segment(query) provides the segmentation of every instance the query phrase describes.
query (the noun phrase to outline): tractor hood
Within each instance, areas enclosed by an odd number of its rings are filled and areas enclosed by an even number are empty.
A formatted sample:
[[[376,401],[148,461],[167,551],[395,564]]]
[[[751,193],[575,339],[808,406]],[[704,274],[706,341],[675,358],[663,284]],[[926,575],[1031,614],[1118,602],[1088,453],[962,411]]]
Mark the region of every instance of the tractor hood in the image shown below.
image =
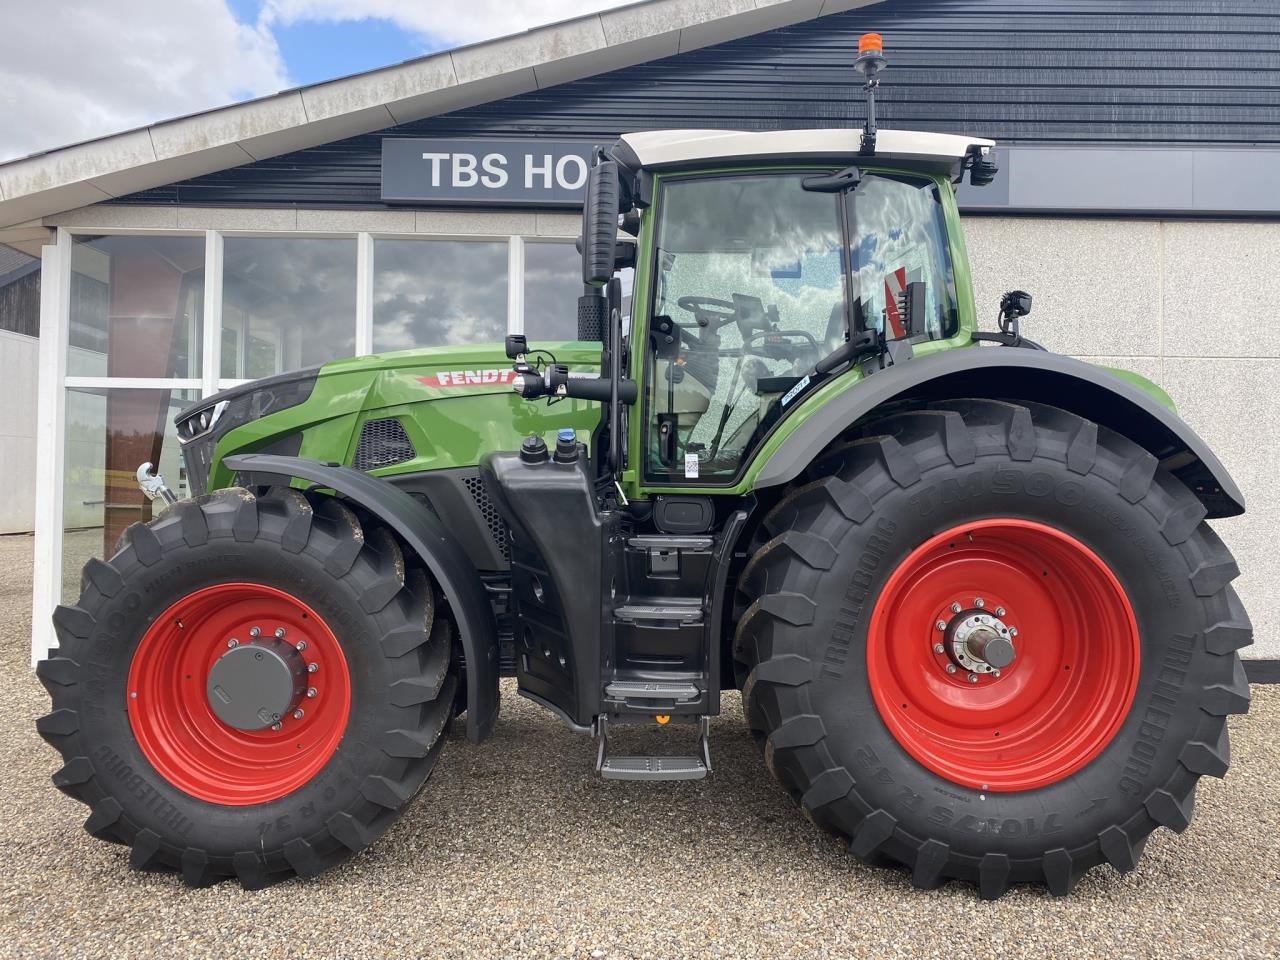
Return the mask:
[[[225,457],[235,453],[269,453],[306,457],[317,461],[361,466],[379,474],[475,466],[483,449],[515,449],[523,435],[539,428],[542,408],[523,401],[512,389],[513,369],[502,344],[425,348],[342,360],[258,380],[218,392],[184,409],[175,419],[189,490],[194,496],[230,484],[233,477],[219,466]],[[598,371],[600,356],[598,343],[558,342],[539,345],[572,369]],[[597,405],[569,400],[552,407],[556,421],[589,431],[598,419]],[[359,457],[362,434],[393,438],[395,456]]]

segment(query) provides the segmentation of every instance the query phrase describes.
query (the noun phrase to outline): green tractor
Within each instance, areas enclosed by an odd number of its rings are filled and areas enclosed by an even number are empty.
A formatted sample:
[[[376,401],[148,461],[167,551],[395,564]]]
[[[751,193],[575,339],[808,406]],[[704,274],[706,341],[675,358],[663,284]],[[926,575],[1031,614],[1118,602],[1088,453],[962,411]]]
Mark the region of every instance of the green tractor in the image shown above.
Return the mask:
[[[59,645],[37,669],[54,702],[38,729],[65,759],[54,785],[89,806],[88,832],[130,848],[133,867],[176,869],[193,886],[235,877],[248,889],[321,872],[373,844],[425,785],[452,719],[480,744],[498,722],[500,677],[594,743],[595,767],[605,779],[662,781],[702,778],[712,771],[710,733],[725,690],[737,689],[765,765],[807,815],[867,862],[901,864],[922,889],[959,878],[990,899],[1025,881],[1064,895],[1095,864],[1133,869],[1153,828],[1186,829],[1199,777],[1228,770],[1227,715],[1246,711],[1250,694],[1238,655],[1252,628],[1233,588],[1238,566],[1205,520],[1243,512],[1240,490],[1159,388],[1139,377],[1046,352],[1017,331],[1032,298],[1014,291],[1000,303],[999,332],[980,333],[953,183],[986,184],[997,174],[990,140],[875,128],[871,92],[884,57],[870,41],[858,61],[869,82],[865,128],[775,132],[676,131],[629,134],[598,154],[586,185],[578,341],[419,350],[344,360],[227,389],[186,409],[176,420],[193,498],[179,500],[143,468],[140,478],[162,508],[127,531],[115,556],[85,565],[81,598],[53,614]],[[686,746],[662,756],[624,754],[638,724]],[[618,274],[635,266],[629,311]]]

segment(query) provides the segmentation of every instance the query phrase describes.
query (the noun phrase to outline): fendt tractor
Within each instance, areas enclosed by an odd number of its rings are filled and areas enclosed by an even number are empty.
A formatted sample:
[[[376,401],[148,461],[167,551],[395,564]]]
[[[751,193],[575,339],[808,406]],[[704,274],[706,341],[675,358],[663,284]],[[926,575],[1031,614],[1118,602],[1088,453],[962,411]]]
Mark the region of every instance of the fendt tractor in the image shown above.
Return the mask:
[[[177,870],[191,886],[236,877],[246,889],[317,874],[372,845],[423,788],[451,723],[481,744],[498,722],[500,677],[584,738],[583,767],[615,781],[691,781],[712,772],[711,730],[725,690],[737,690],[764,764],[811,820],[868,863],[901,865],[922,889],[958,878],[994,899],[1014,883],[1037,882],[1062,896],[1095,864],[1133,870],[1153,829],[1188,827],[1198,778],[1228,770],[1227,715],[1246,711],[1250,694],[1238,654],[1252,627],[1231,584],[1238,566],[1205,520],[1243,513],[1242,493],[1159,387],[1138,376],[1053,354],[1019,334],[1032,297],[1012,291],[999,302],[998,329],[980,333],[953,184],[986,185],[998,174],[991,140],[876,127],[875,88],[885,61],[879,36],[864,36],[856,63],[867,92],[866,123],[843,130],[634,132],[595,152],[585,191],[577,341],[422,349],[346,359],[221,391],[175,418],[191,497],[181,500],[143,465],[139,475],[156,515],[127,529],[114,556],[86,563],[80,600],[53,613],[59,646],[37,668],[54,704],[38,729],[64,758],[53,784],[89,807],[88,832],[130,848],[133,868]],[[634,266],[629,311],[619,276]]]

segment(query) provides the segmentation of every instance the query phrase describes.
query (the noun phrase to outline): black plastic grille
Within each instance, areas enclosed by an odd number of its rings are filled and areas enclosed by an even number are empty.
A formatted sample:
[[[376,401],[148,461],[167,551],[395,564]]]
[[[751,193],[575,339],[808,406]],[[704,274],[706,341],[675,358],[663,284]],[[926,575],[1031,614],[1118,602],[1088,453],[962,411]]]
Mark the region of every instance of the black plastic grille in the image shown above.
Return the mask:
[[[399,464],[413,459],[417,453],[403,426],[398,419],[388,418],[368,421],[363,425],[355,453],[353,465],[356,469],[364,471]]]
[[[486,487],[481,476],[463,477],[463,482],[474,499],[493,540],[498,547],[505,561],[510,562],[510,549],[506,525]]]

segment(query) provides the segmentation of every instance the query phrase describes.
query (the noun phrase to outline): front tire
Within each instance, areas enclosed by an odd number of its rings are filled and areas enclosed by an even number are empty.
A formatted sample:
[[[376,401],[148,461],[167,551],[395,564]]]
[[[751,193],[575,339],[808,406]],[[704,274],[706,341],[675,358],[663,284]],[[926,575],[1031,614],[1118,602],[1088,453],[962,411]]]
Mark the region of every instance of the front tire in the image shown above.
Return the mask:
[[[743,706],[771,771],[818,824],[844,837],[863,860],[900,863],[926,889],[952,878],[973,882],[983,898],[996,898],[1013,882],[1043,882],[1055,895],[1067,894],[1085,871],[1104,861],[1131,871],[1154,827],[1187,828],[1200,775],[1224,776],[1229,757],[1225,717],[1248,709],[1248,687],[1236,651],[1251,641],[1251,627],[1230,582],[1239,572],[1224,545],[1205,523],[1202,503],[1147,452],[1104,428],[1055,408],[969,399],[904,411],[871,423],[857,440],[833,450],[764,518],[761,544],[739,581],[748,605],[738,623],[734,652],[746,677]],[[1017,657],[998,674],[956,638],[973,627],[1012,640]]]
[[[59,646],[36,670],[53,699],[53,711],[38,722],[39,732],[62,754],[65,764],[53,777],[55,786],[91,808],[85,828],[96,837],[129,846],[135,869],[173,869],[194,887],[235,876],[248,889],[293,876],[311,877],[370,845],[399,816],[433,768],[458,686],[451,654],[451,625],[426,572],[408,564],[388,530],[362,522],[336,499],[275,488],[262,498],[238,487],[176,505],[154,521],[129,527],[119,552],[108,561],[89,560],[79,601],[54,613]],[[265,685],[267,705],[236,716],[233,706]]]

